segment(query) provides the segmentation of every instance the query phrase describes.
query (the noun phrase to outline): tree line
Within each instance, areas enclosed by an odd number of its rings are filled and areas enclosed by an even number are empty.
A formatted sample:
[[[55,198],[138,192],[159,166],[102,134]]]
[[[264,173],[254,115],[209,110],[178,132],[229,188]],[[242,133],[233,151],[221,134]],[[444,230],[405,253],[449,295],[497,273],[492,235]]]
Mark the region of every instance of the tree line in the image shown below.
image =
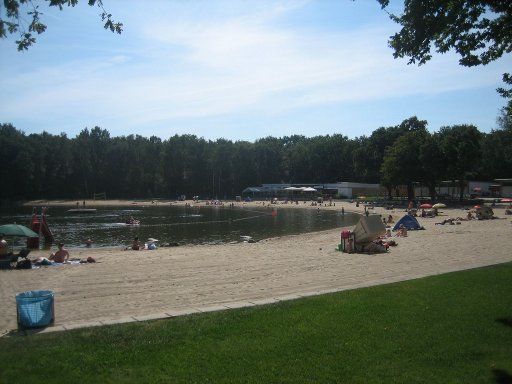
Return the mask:
[[[503,113],[498,122],[499,128],[488,133],[480,132],[474,125],[458,125],[443,127],[432,133],[427,130],[427,122],[412,116],[396,126],[378,128],[369,135],[351,139],[341,134],[307,137],[300,135],[261,138],[253,142],[220,139],[213,141],[191,135],[175,135],[166,140],[153,136],[148,138],[137,135],[111,137],[108,131],[99,127],[83,130],[73,139],[64,134],[54,135],[46,132],[28,135],[9,124],[0,124],[0,177],[2,184],[0,200],[15,200],[45,198],[92,198],[93,194],[105,192],[108,198],[174,198],[182,194],[207,198],[221,198],[238,196],[246,187],[269,183],[322,183],[342,181],[382,183],[391,195],[397,185],[407,185],[411,198],[413,193],[412,182],[419,182],[428,188],[434,198],[436,185],[442,180],[458,180],[462,184],[469,179],[478,180],[511,177],[512,163],[512,126],[510,116]]]

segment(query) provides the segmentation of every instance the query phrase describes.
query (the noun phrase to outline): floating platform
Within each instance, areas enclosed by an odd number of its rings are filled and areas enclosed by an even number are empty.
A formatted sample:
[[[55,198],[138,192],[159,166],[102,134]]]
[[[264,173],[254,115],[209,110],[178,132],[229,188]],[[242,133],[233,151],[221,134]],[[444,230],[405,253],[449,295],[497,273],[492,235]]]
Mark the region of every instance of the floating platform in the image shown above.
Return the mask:
[[[74,209],[70,209],[66,212],[73,213],[81,213],[85,214],[94,213],[98,210],[97,209],[91,208],[78,208]]]

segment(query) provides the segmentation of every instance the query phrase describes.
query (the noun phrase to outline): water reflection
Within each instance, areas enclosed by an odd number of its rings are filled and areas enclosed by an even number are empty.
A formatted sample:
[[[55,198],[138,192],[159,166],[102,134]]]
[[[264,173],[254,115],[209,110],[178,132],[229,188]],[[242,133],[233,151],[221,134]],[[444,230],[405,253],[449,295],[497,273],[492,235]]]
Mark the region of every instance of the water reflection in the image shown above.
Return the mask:
[[[346,213],[343,217],[339,212],[318,210],[278,208],[276,217],[271,215],[271,210],[267,208],[194,207],[174,206],[152,206],[135,209],[125,209],[117,207],[99,207],[95,213],[89,214],[67,213],[68,208],[52,207],[48,209],[48,221],[57,241],[62,241],[69,247],[84,247],[86,238],[92,238],[94,247],[128,245],[136,235],[142,240],[152,237],[164,242],[174,242],[182,244],[214,244],[240,241],[240,236],[250,236],[256,240],[272,237],[335,228],[354,224],[358,216]],[[20,207],[16,208],[3,208],[0,212],[0,224],[14,223],[29,225],[31,214],[31,207]],[[140,225],[127,225],[126,220],[132,216],[140,221]]]

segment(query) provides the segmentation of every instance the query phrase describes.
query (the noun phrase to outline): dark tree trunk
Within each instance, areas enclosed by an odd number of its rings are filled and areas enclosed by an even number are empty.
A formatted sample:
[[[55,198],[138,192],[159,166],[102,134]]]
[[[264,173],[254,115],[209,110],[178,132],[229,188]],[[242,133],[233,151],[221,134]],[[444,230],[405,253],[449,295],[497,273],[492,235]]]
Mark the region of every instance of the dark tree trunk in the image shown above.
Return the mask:
[[[460,179],[459,180],[459,201],[463,202],[464,193],[465,181]]]
[[[428,186],[429,190],[429,194],[432,201],[435,201],[437,193],[436,195],[436,193],[435,184],[431,184]]]
[[[407,185],[407,189],[408,199],[409,201],[413,201],[415,198],[414,189],[412,184],[410,183],[408,184]]]

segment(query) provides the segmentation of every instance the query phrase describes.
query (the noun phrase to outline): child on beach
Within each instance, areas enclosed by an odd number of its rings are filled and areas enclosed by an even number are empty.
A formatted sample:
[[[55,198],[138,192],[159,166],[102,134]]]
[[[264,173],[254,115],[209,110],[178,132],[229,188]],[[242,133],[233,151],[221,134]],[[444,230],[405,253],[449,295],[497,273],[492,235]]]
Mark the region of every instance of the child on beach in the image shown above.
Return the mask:
[[[407,228],[402,224],[401,224],[397,232],[396,236],[399,237],[406,237],[408,236],[407,232]]]
[[[140,243],[138,237],[135,237],[131,247],[132,250],[140,250]]]

